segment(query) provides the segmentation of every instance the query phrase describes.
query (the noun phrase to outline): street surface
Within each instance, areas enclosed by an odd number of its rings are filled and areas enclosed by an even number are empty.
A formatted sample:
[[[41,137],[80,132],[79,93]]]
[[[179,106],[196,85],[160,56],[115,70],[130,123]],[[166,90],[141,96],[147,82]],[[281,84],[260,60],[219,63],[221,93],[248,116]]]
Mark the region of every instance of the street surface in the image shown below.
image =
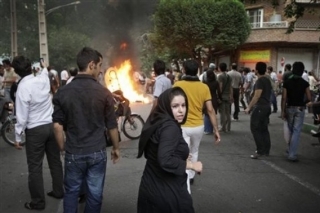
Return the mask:
[[[213,135],[204,135],[200,148],[199,158],[203,163],[204,167],[203,174],[196,176],[192,191],[192,195],[195,209],[197,213],[315,213],[320,212],[320,148],[310,145],[318,141],[309,134],[302,133],[299,154],[300,162],[296,163],[288,162],[285,155],[286,145],[284,141],[282,129],[283,125],[282,120],[278,118],[279,113],[271,115],[269,128],[272,146],[269,157],[263,157],[257,160],[250,159],[250,155],[255,153],[255,145],[249,127],[249,116],[244,114],[243,109],[241,110],[238,122],[232,121],[231,132],[221,134],[222,141],[219,146],[213,145]],[[121,160],[113,166],[109,155],[103,202],[102,212],[117,213],[136,213],[137,196],[140,180],[145,164],[145,158],[137,159],[137,151],[138,141],[129,141],[122,134],[121,151]],[[26,213],[31,211],[24,208],[24,203],[30,201],[27,183],[27,168],[25,150],[19,151],[8,145],[0,138],[0,213]],[[47,196],[45,213],[63,213],[62,201]],[[152,105],[133,104],[133,111],[141,114],[146,120]],[[51,190],[51,182],[48,165],[45,160],[44,168],[45,191]],[[78,212],[83,212],[84,204],[80,204]]]

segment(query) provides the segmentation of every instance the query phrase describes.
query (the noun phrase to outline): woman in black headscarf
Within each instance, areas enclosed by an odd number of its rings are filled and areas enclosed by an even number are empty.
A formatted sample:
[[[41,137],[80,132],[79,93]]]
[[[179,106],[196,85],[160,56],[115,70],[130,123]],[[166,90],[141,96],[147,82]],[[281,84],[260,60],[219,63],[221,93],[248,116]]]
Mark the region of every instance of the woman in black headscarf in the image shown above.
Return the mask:
[[[158,103],[147,120],[142,132],[139,143],[139,149],[138,158],[144,155],[147,160],[141,181],[139,190],[138,203],[138,213],[194,213],[192,199],[187,189],[187,178],[186,169],[191,169],[197,172],[202,172],[202,163],[198,161],[193,163],[188,160],[189,151],[187,143],[183,139],[180,124],[185,123],[188,107],[187,96],[181,88],[176,87],[167,90],[160,95],[158,99]]]

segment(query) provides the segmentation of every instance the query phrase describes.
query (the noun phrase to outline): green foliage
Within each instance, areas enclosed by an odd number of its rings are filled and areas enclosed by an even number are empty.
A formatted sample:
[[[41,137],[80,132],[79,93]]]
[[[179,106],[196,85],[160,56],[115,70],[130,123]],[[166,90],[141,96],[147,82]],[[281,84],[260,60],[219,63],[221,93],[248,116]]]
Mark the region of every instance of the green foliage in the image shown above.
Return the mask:
[[[195,50],[199,45],[205,47],[211,46],[217,49],[226,49],[235,48],[239,45],[245,42],[250,32],[250,28],[248,20],[243,4],[236,0],[211,1],[205,0],[160,0],[160,2],[153,18],[155,28],[154,29],[153,45],[158,49],[166,47],[175,52],[182,54],[186,54],[190,57],[195,57]]]
[[[103,18],[103,11],[106,1],[97,0],[93,0],[89,2],[85,1],[76,6],[68,6],[59,8],[46,16],[47,24],[48,45],[50,61],[51,65],[55,66],[57,70],[61,70],[65,66],[75,65],[75,57],[80,48],[86,45],[92,45],[94,36],[100,31],[103,30],[106,22]],[[39,43],[38,20],[38,9],[37,0],[16,0],[17,27],[18,55],[25,55],[33,61],[39,61]],[[2,0],[0,3],[0,21],[2,29],[0,36],[0,54],[11,54],[11,31],[10,4],[10,0]],[[45,0],[47,10],[74,2],[76,0]]]
[[[90,40],[88,36],[84,34],[78,33],[75,34],[74,31],[64,27],[58,29],[60,30],[53,29],[49,31],[48,38],[50,58],[53,60],[51,63],[60,68],[67,67],[76,66],[76,56],[80,49],[85,46],[89,46]]]

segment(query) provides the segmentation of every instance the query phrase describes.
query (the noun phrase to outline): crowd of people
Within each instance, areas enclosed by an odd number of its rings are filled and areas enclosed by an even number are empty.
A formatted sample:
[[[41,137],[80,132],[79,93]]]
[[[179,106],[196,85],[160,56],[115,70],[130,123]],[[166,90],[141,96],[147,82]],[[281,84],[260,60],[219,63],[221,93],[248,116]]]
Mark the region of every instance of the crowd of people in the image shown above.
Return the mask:
[[[221,140],[220,133],[230,133],[231,123],[239,120],[240,103],[246,113],[250,114],[250,128],[257,148],[250,157],[256,159],[270,155],[271,143],[268,127],[270,113],[278,111],[276,97],[282,90],[281,117],[286,123],[286,132],[290,133],[287,152],[289,161],[298,162],[297,155],[300,135],[306,106],[317,105],[311,88],[316,87],[316,78],[308,77],[308,82],[303,78],[304,64],[300,62],[285,65],[286,70],[283,75],[275,73],[272,67],[263,62],[258,62],[253,70],[247,67],[238,68],[237,64],[232,63],[229,70],[226,63],[210,63],[203,73],[199,74],[199,63],[192,58],[179,64],[172,60],[171,70],[166,69],[166,62],[157,59],[153,64],[154,80],[152,87],[154,100],[150,114],[142,130],[138,150],[138,158],[145,156],[146,162],[139,188],[137,206],[138,213],[165,212],[194,212],[190,187],[196,179],[196,174],[200,174],[203,170],[202,162],[198,160],[200,143],[204,134],[208,135],[212,134],[214,143],[219,144]],[[5,72],[2,79],[4,99],[9,99],[12,88],[16,82],[15,101],[17,122],[15,127],[16,137],[15,148],[21,149],[21,136],[24,131],[26,135],[26,153],[28,168],[28,183],[31,201],[24,204],[26,209],[44,210],[46,202],[43,183],[42,170],[44,155],[46,155],[52,179],[52,190],[46,194],[57,199],[63,199],[64,212],[68,213],[77,212],[79,202],[86,201],[85,212],[101,212],[107,159],[106,146],[106,134],[112,140],[111,159],[115,164],[120,158],[118,128],[114,104],[114,94],[98,82],[103,58],[99,52],[85,46],[76,57],[78,68],[64,69],[59,77],[57,72],[44,61],[40,61],[40,67],[32,67],[29,59],[23,56],[17,56],[11,61],[3,61]],[[64,165],[63,167],[60,154],[64,152]],[[218,114],[220,119],[220,126],[218,122]],[[0,75],[4,72],[1,67]]]

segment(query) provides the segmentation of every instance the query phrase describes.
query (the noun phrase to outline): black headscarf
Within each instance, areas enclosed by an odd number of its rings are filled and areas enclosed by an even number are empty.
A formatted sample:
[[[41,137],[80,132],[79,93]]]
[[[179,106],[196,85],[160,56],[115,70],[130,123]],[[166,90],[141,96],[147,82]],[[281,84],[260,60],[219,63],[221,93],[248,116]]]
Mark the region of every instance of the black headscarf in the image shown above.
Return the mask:
[[[183,90],[179,87],[174,87],[163,92],[158,98],[157,105],[153,110],[147,120],[142,130],[139,142],[139,146],[138,157],[139,159],[141,157],[148,142],[151,137],[155,132],[164,122],[169,121],[175,121],[179,127],[180,129],[180,124],[181,124],[185,123],[187,119],[188,105],[187,97]],[[185,97],[186,103],[186,113],[184,118],[182,122],[178,123],[174,118],[171,107],[171,102],[173,98],[178,93],[179,95],[179,93]]]

